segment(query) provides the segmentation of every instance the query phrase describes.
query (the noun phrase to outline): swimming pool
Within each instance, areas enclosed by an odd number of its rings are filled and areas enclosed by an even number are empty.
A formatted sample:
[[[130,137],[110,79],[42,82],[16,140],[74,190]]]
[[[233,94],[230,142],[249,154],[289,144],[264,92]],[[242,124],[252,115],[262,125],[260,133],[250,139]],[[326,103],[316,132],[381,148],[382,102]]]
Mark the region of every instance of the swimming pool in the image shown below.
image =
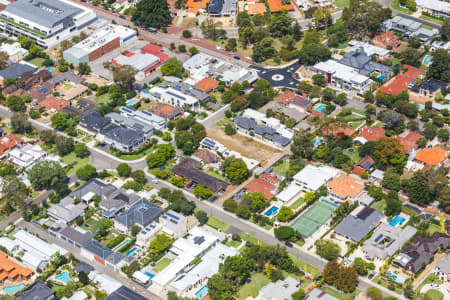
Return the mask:
[[[62,273],[56,276],[55,275],[55,280],[57,280],[63,282],[65,284],[66,284],[71,281],[72,281],[72,279],[68,272],[62,272]]]
[[[114,248],[113,251],[116,252],[123,247],[129,243],[131,241],[128,239],[126,240],[119,245]]]
[[[321,144],[322,142],[323,144],[323,139],[322,139],[318,137],[316,137],[313,141],[313,146],[315,147]]]
[[[314,110],[319,111],[317,112],[322,112],[326,107],[326,105],[324,104],[320,104],[320,105],[314,108]]]
[[[426,55],[423,60],[423,64],[427,65],[428,66],[431,62],[432,57],[430,55]]]
[[[386,78],[386,76],[385,75],[382,75],[378,76],[378,79],[381,80],[385,80]]]
[[[195,296],[198,298],[203,299],[208,293],[208,286],[204,285],[206,286],[204,286],[199,290],[195,293]]]
[[[25,286],[25,284],[21,283],[21,284],[9,286],[3,287],[2,290],[9,295],[12,295],[18,292],[24,288]]]
[[[132,106],[140,101],[137,99],[130,99],[132,100],[128,100],[126,103],[127,108],[128,107]]]
[[[402,283],[406,280],[405,279],[402,275],[393,273],[392,271],[387,271],[386,274],[386,276],[396,282],[401,284]]]
[[[279,209],[278,207],[274,206],[271,207],[263,214],[268,217],[272,217],[276,215]]]
[[[139,250],[135,247],[133,247],[133,248],[126,252],[126,254],[125,254],[127,257],[133,255],[133,256],[138,253],[135,251]]]
[[[52,67],[48,67],[47,70],[49,72],[51,72],[55,69]]]
[[[145,275],[149,277],[151,280],[155,275],[154,274],[147,272],[145,272]]]
[[[418,105],[418,110],[420,111],[426,108],[425,107],[425,106],[421,104]]]
[[[390,226],[395,227],[399,224],[402,225],[405,220],[405,218],[398,215],[394,217],[389,223]]]

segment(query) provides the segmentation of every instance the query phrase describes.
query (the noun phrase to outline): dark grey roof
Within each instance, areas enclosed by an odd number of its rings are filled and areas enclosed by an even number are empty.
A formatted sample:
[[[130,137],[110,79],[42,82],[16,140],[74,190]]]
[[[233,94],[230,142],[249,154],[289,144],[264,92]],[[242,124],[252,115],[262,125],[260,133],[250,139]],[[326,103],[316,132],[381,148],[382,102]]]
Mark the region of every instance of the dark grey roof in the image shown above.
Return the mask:
[[[141,131],[145,133],[146,134],[151,134],[153,131],[154,127],[150,124],[140,121],[139,119],[128,116],[123,115],[115,112],[111,112],[104,116],[107,118],[111,119],[113,123],[132,130]]]
[[[178,175],[190,180],[198,184],[204,185],[210,189],[215,192],[223,191],[228,187],[227,183],[210,175],[205,173],[200,170],[196,169],[195,167],[199,162],[191,158],[186,158],[181,162],[173,168],[173,172]]]
[[[122,285],[121,287],[105,298],[105,300],[147,300],[149,299],[133,291],[127,287]]]
[[[220,14],[222,12],[223,4],[223,0],[212,0],[209,5],[208,8],[208,12],[211,14]]]
[[[36,67],[26,63],[25,63],[20,62],[13,64],[6,68],[0,71],[0,76],[5,79],[9,78],[18,79],[23,75],[28,72],[33,72],[37,69]]]
[[[272,128],[267,126],[257,126],[255,129],[255,134],[262,136],[264,138],[269,140],[282,146],[287,146],[290,142],[291,140],[278,134],[275,129]]]
[[[141,140],[145,139],[144,133],[141,131],[133,130],[126,128],[120,126],[115,124],[110,124],[100,130],[100,133],[112,140],[122,145],[131,146],[135,145]]]
[[[99,132],[105,127],[112,122],[111,121],[111,120],[103,117],[97,112],[94,111],[89,113],[82,117],[79,121],[80,125],[92,131]]]
[[[113,252],[112,254],[108,256],[106,260],[113,265],[116,265],[124,259],[126,258],[126,256],[119,252]]]
[[[162,208],[146,200],[142,199],[135,203],[126,211],[120,215],[116,217],[115,221],[128,227],[130,227],[134,224],[139,224],[143,226],[147,225],[158,218],[163,212]]]
[[[17,298],[19,298],[23,300],[45,300],[49,298],[54,294],[53,290],[48,287],[47,287],[45,283],[39,280],[37,280],[31,285],[27,288],[18,294],[17,293]]]
[[[336,227],[335,232],[352,240],[358,242],[362,240],[370,231],[374,229],[377,223],[383,218],[383,214],[369,207],[365,207],[356,215],[349,215]]]
[[[53,84],[51,85],[55,86],[63,82],[69,81],[75,84],[82,84],[80,83],[84,82],[84,78],[80,76],[74,74],[73,72],[69,71],[68,72],[62,73],[56,76],[49,80],[48,79],[48,83]]]
[[[23,18],[30,21],[46,27],[53,27],[61,23],[70,23],[72,21],[72,17],[81,12],[81,9],[68,3],[57,0],[36,0],[32,1],[28,0],[18,0],[11,3],[6,7],[5,11]]]
[[[94,240],[90,240],[84,247],[86,250],[98,257],[105,260],[105,259],[113,253],[113,251],[108,248],[109,247],[104,246],[98,242]]]
[[[81,199],[87,194],[90,192],[100,196],[108,196],[118,189],[114,186],[110,184],[105,183],[102,181],[98,179],[91,179],[82,186],[77,189],[73,192],[70,194],[74,197]]]
[[[252,119],[239,116],[234,117],[234,121],[235,125],[242,128],[246,130],[252,130],[256,128],[257,126],[257,122]]]
[[[266,126],[257,126],[255,129],[255,134],[263,136],[270,135],[272,135],[276,133],[276,130],[270,127]]]
[[[354,51],[346,53],[343,57],[339,62],[345,65],[358,69],[360,73],[364,75],[368,75],[375,71],[387,73],[392,73],[393,69],[390,67],[374,61],[372,61],[372,58],[366,54],[362,47]]]
[[[434,79],[429,79],[431,80],[424,81],[419,85],[412,88],[411,87],[411,91],[419,93],[421,89],[422,90],[425,90],[430,92],[433,93],[437,92],[438,90],[446,88],[448,84],[444,82]]]
[[[79,262],[78,264],[74,266],[74,270],[77,274],[81,272],[81,271],[83,272],[87,275],[95,269],[90,265],[86,263],[82,262]]]
[[[82,233],[79,231],[69,226],[68,226],[61,230],[60,234],[68,239],[72,240],[74,242],[79,244],[83,246],[85,245],[92,239],[93,235],[89,232]]]

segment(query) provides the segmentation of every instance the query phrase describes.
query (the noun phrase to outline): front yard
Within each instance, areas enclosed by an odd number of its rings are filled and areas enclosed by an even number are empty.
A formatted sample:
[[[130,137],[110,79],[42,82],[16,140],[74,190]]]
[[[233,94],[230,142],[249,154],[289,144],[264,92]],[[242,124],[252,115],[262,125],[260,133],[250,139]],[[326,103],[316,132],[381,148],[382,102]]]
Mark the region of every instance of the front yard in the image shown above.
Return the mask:
[[[63,157],[62,158],[63,162],[70,168],[67,174],[69,176],[75,173],[78,169],[83,167],[90,163],[90,157],[80,158],[76,156],[75,152],[71,152],[71,153]]]
[[[229,229],[230,225],[212,216],[211,215],[208,219],[207,225],[222,232],[226,232]]]

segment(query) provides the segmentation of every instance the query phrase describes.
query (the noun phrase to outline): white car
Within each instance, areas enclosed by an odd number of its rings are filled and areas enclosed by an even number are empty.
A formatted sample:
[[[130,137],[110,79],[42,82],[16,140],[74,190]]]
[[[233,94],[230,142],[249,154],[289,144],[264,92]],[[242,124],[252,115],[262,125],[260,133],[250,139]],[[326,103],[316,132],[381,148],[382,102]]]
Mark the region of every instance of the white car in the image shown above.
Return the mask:
[[[216,50],[224,50],[224,48],[219,46],[218,47],[217,45]]]
[[[159,180],[157,179],[153,179],[152,182],[154,184],[158,184],[159,182]]]

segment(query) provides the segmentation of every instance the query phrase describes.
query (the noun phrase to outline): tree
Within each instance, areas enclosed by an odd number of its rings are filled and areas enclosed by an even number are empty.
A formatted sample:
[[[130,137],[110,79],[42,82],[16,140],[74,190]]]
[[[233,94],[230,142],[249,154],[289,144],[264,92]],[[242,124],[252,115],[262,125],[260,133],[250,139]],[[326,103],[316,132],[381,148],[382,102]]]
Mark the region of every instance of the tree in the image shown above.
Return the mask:
[[[238,207],[238,204],[232,199],[228,199],[223,202],[223,208],[227,211],[235,213]]]
[[[6,52],[2,51],[0,51],[0,69],[4,69],[7,65],[7,61],[9,60],[9,56]]]
[[[444,40],[450,40],[450,19],[446,18],[445,17],[443,24],[440,28],[440,30],[439,32],[441,36]]]
[[[21,97],[14,95],[9,95],[6,102],[9,109],[15,112],[21,111],[25,111],[26,107],[25,102]]]
[[[120,85],[125,92],[132,91],[135,80],[135,76],[137,72],[138,71],[129,65],[124,65],[113,69],[113,78],[114,82]],[[143,2],[141,0],[141,2],[139,4]]]
[[[30,194],[30,190],[26,188],[25,184],[18,179],[15,175],[7,175],[2,178],[3,179],[0,185],[1,186],[2,198],[5,204],[2,209],[3,213],[8,215],[14,211],[14,207],[23,206],[23,205]]]
[[[88,147],[87,148],[86,144],[80,142],[75,145],[75,149],[74,151],[77,157],[82,158],[89,156],[90,153]]]
[[[182,34],[184,38],[188,38],[192,37],[192,33],[188,30],[183,30]]]
[[[166,63],[162,65],[160,69],[162,74],[166,76],[175,76],[181,78],[184,71],[183,65],[182,62],[175,58],[170,58],[170,59],[166,61]]]
[[[144,171],[142,170],[137,170],[131,173],[131,178],[132,178],[137,182],[143,184],[145,184],[147,182],[147,178]]]
[[[206,212],[201,210],[199,210],[195,212],[195,215],[198,220],[200,224],[201,225],[206,224],[208,221],[208,216]]]
[[[367,289],[366,293],[368,298],[372,300],[383,300],[383,296],[381,290],[375,287],[371,287]]]
[[[450,54],[444,49],[438,49],[432,53],[432,64],[429,66],[428,73],[431,77],[442,80],[447,82],[450,81]]]
[[[303,300],[306,294],[304,290],[301,287],[300,290],[297,291],[291,295],[293,300]]]
[[[439,141],[444,142],[445,142],[449,140],[449,134],[448,129],[444,128],[440,128],[438,131],[437,136],[439,140]]]
[[[237,42],[235,38],[229,38],[227,41],[226,46],[225,44],[225,49],[228,51],[236,51],[237,47]]]
[[[350,267],[341,267],[338,274],[338,277],[335,283],[336,287],[342,291],[346,293],[349,293],[354,292],[358,283],[358,274],[354,268]]]
[[[247,166],[242,159],[231,156],[223,161],[221,168],[222,171],[232,184],[239,184],[243,182],[250,176],[250,172],[247,167]]]
[[[394,191],[390,190],[392,191],[389,191],[386,197],[386,203],[385,214],[388,216],[393,216],[397,215],[401,212],[402,204],[398,197],[398,193]]]
[[[193,193],[194,195],[202,199],[209,199],[212,195],[212,191],[208,188],[202,185],[199,184],[194,188]]]
[[[314,83],[320,86],[325,86],[327,85],[327,81],[326,77],[322,74],[316,74],[312,76],[312,79]]]
[[[334,285],[337,279],[340,267],[339,262],[338,264],[337,260],[331,260],[333,261],[329,261],[325,266],[323,272],[323,277],[325,282],[331,285]]]
[[[362,276],[366,276],[368,273],[367,263],[366,263],[362,258],[358,257],[354,259],[353,267],[357,272],[358,274]]]
[[[277,228],[276,227],[274,231],[275,237],[281,240],[288,240],[294,237],[295,233],[294,229],[292,227],[288,226],[281,226]]]
[[[197,48],[193,46],[194,47],[190,47],[189,49],[189,53],[193,56],[199,53],[201,52],[197,49]]]
[[[252,59],[256,62],[261,62],[268,59],[272,58],[276,53],[276,50],[274,46],[273,47],[274,39],[271,37],[265,37],[254,46],[253,50]]]
[[[377,32],[380,28],[380,24],[391,16],[392,12],[390,8],[385,8],[377,2],[368,0],[351,0],[348,7],[346,7],[343,11],[342,19],[349,30],[353,35],[361,38],[369,34],[373,34]]]
[[[413,299],[415,295],[415,292],[413,286],[411,284],[407,284],[404,289],[403,292],[405,297],[409,299]]]
[[[225,278],[222,274],[223,273],[219,273],[214,275],[208,279],[208,293],[212,300],[224,300],[233,299],[233,295],[235,290],[235,286],[229,279]]]
[[[423,205],[427,205],[431,202],[433,198],[433,193],[429,188],[428,175],[423,171],[419,170],[413,174],[412,178],[408,180],[405,184],[404,189],[406,193],[412,202]]]
[[[131,234],[133,237],[137,236],[137,234],[141,231],[141,227],[135,224],[132,226],[131,227]]]
[[[29,123],[28,117],[25,113],[19,112],[15,112],[11,118],[11,126],[12,128],[14,133],[28,133],[32,131],[32,127],[30,121]]]
[[[56,150],[60,156],[64,156],[70,153],[74,150],[74,142],[72,138],[67,138],[61,135],[57,135],[55,138]]]
[[[244,219],[250,219],[251,215],[251,211],[250,210],[247,206],[241,205],[239,206],[238,206],[236,211],[236,215]]]
[[[171,244],[173,243],[173,239],[172,239],[168,236],[164,234],[157,234],[154,239],[150,242],[149,251],[150,253],[154,254],[158,254],[170,248]]]
[[[57,184],[63,181],[65,177],[65,173],[64,170],[58,162],[52,161],[40,161],[33,166],[29,172],[28,177],[32,185],[33,189],[39,190],[51,188]]]
[[[374,151],[373,156],[377,163],[377,167],[381,168],[385,168],[388,166],[402,168],[406,162],[406,155],[405,157],[403,146],[399,143],[397,139],[392,138],[382,137],[375,142]]]
[[[98,176],[97,171],[95,167],[91,165],[87,165],[85,166],[80,168],[76,171],[76,175],[77,177],[86,181],[87,181]]]
[[[398,191],[400,190],[400,175],[392,170],[390,169],[388,169],[384,174],[383,180],[382,181],[382,185],[383,187],[391,190]]]
[[[277,218],[279,221],[284,222],[289,221],[291,218],[292,220],[293,214],[294,213],[292,209],[293,208],[291,208],[287,206],[282,206],[280,209],[279,214],[278,212]]]
[[[408,47],[406,48],[400,52],[400,57],[402,58],[402,62],[405,64],[416,66],[420,63],[419,60],[422,55],[417,49],[410,47]]]
[[[84,271],[80,271],[78,274],[78,276],[79,282],[80,282],[84,285],[88,285],[90,281],[89,277],[87,275]]]
[[[129,177],[132,171],[132,168],[126,163],[120,163],[117,167],[117,169],[116,169],[120,177]]]
[[[341,251],[340,246],[330,240],[319,240],[315,242],[316,248],[316,253],[320,256],[326,259],[331,261],[337,259],[340,255]]]
[[[80,63],[78,67],[78,70],[79,74],[84,75],[88,75],[91,71],[91,69],[88,63]]]
[[[143,0],[136,5],[136,9],[132,16],[131,20],[138,26],[160,28],[166,25],[170,24],[172,19],[167,1],[163,0]]]
[[[236,134],[236,129],[230,124],[226,124],[225,127],[225,131],[226,135],[231,135],[229,136]]]
[[[175,155],[175,150],[171,144],[161,144],[163,145],[158,145],[158,149],[154,152],[148,155],[146,161],[147,159],[147,164],[149,168],[150,169],[163,166],[166,162],[168,160],[174,157]]]

